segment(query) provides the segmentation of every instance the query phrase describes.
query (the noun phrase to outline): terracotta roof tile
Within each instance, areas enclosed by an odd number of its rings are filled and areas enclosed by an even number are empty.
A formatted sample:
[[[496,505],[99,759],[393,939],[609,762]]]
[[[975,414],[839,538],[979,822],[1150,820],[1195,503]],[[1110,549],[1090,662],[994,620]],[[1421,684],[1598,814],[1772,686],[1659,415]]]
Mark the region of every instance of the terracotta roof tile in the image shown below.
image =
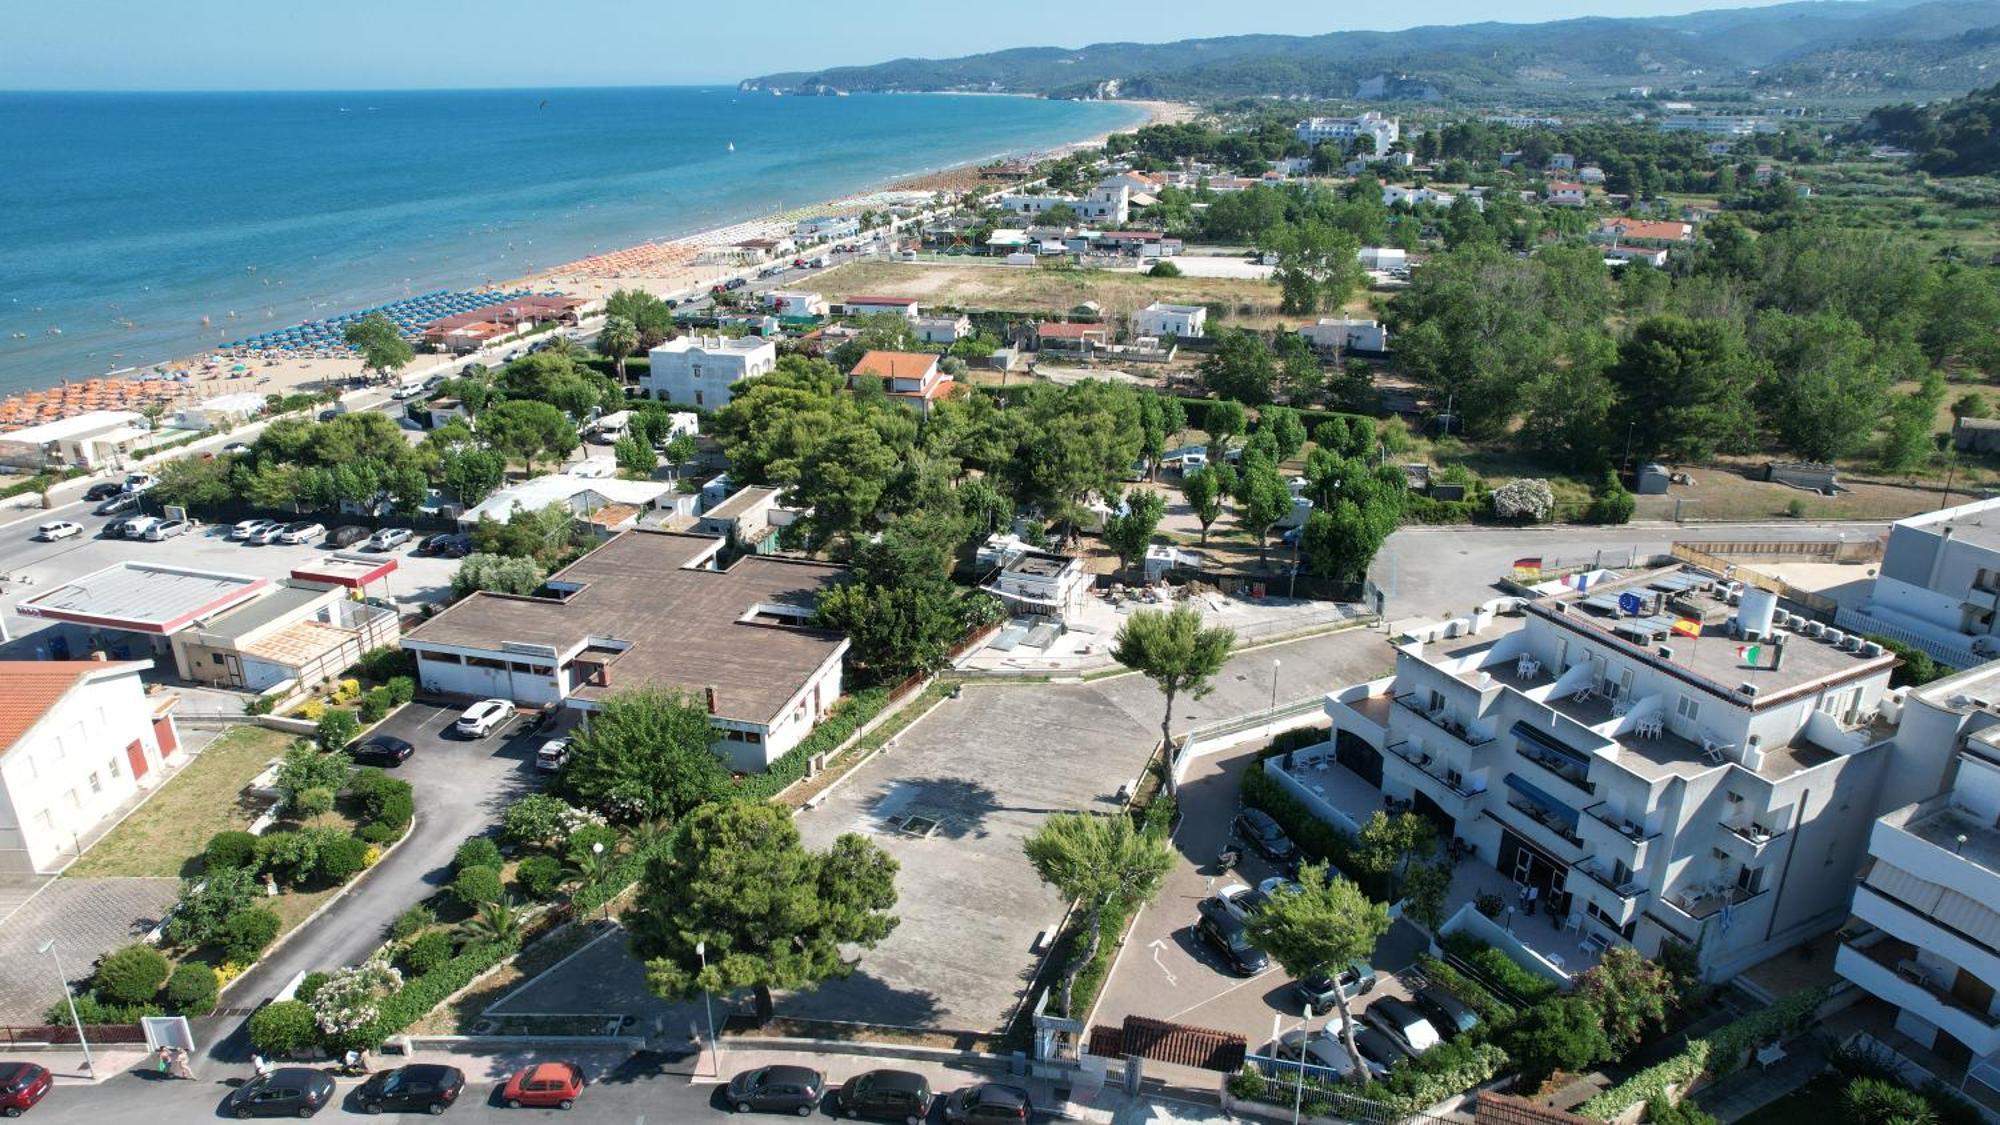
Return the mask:
[[[107,669],[145,663],[79,660],[75,661],[0,661],[0,682],[7,683],[7,690],[0,693],[0,754],[9,749],[24,735],[81,680],[90,675]]]
[[[913,353],[875,350],[865,353],[851,371],[851,375],[870,375],[883,378],[901,378],[914,379],[921,378],[938,362],[938,356],[926,353]]]

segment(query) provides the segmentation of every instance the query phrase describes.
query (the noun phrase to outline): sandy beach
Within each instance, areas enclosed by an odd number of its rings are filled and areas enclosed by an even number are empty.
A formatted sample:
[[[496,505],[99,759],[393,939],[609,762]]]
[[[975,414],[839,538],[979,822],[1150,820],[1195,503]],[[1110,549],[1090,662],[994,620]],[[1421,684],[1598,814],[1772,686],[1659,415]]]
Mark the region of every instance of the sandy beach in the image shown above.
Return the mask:
[[[697,295],[719,280],[746,268],[719,251],[747,239],[790,235],[796,222],[817,216],[854,215],[891,206],[927,203],[981,184],[981,160],[900,179],[882,188],[763,216],[675,239],[651,242],[571,261],[496,285],[465,287],[469,290],[547,289],[599,301],[620,288],[642,289],[666,298]],[[57,387],[0,398],[0,430],[36,424],[99,409],[136,409],[157,401],[176,408],[220,395],[241,393],[286,394],[360,376],[361,360],[349,357],[215,351],[201,353],[149,369],[149,378],[108,376],[66,381]],[[1147,117],[1133,126],[1183,122],[1196,117],[1196,107],[1173,102],[1132,101]],[[1108,132],[1064,145],[1007,154],[1007,160],[1044,160],[1104,144]],[[480,359],[480,353],[459,357],[419,352],[408,372]]]

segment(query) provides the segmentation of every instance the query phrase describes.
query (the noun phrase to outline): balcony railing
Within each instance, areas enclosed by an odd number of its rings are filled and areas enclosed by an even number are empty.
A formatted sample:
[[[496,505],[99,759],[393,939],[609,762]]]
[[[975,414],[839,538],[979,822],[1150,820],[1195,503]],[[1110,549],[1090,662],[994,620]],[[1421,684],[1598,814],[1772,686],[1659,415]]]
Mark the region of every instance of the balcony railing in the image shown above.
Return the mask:
[[[1596,786],[1588,780],[1588,770],[1586,765],[1580,764],[1524,740],[1516,739],[1516,750],[1521,757],[1539,766],[1567,784],[1585,793],[1594,795]]]
[[[1389,744],[1385,749],[1444,786],[1459,798],[1469,798],[1484,790],[1471,789],[1465,778],[1456,771],[1442,768],[1433,755],[1415,749],[1407,740]]]
[[[1725,821],[1720,825],[1730,833],[1741,840],[1759,849],[1767,846],[1786,834],[1785,829],[1775,829],[1753,822],[1738,824]]]
[[[1637,845],[1641,845],[1659,836],[1659,832],[1647,833],[1642,823],[1613,815],[1608,810],[1605,801],[1583,809],[1584,813],[1609,828],[1618,835]]]
[[[1481,735],[1443,710],[1432,711],[1421,702],[1414,692],[1394,697],[1397,703],[1469,747],[1475,748],[1491,743],[1494,738]]]
[[[1733,886],[1721,891],[1706,891],[1692,895],[1684,891],[1661,895],[1659,899],[1675,912],[1687,918],[1697,921],[1704,920],[1718,913],[1726,907],[1739,906],[1771,892],[1769,887],[1752,893]]]
[[[1574,829],[1558,814],[1533,803],[1517,795],[1510,795],[1507,801],[1508,806],[1578,849],[1584,846],[1584,842]]]
[[[1578,869],[1622,900],[1629,902],[1633,901],[1646,892],[1646,887],[1634,879],[1629,879],[1622,883],[1615,880],[1611,871],[1607,870],[1603,864],[1595,859],[1590,859],[1576,865]]]
[[[1948,986],[1933,979],[1931,972],[1915,960],[1917,951],[1914,946],[1896,939],[1884,938],[1865,946],[1852,942],[1844,943],[1843,948],[1880,965],[1904,981],[1926,992],[1946,1007],[1970,1017],[1991,1028],[2000,1028],[2000,1018],[1985,1010],[1976,1007],[1955,995]]]

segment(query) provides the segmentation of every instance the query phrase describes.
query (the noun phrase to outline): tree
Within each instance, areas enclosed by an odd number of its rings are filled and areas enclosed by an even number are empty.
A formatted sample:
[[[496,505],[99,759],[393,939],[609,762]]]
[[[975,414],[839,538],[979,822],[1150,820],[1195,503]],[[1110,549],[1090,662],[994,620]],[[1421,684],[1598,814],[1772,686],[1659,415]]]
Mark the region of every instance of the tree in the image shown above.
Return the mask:
[[[578,446],[579,440],[575,426],[563,411],[545,401],[510,399],[487,410],[479,419],[480,431],[493,446],[512,460],[518,460],[531,470],[536,460],[545,455],[556,461],[565,458]]]
[[[1297,892],[1273,896],[1246,921],[1246,936],[1252,945],[1267,952],[1294,979],[1303,980],[1318,975],[1334,975],[1351,962],[1371,958],[1377,942],[1391,925],[1386,906],[1368,899],[1356,884],[1331,872],[1325,864],[1308,864],[1300,869]],[[1353,1077],[1358,1084],[1368,1079],[1354,1039],[1355,1024],[1344,989],[1333,990],[1344,1026],[1346,1052],[1355,1065]]]
[[[617,378],[622,383],[626,378],[625,361],[640,345],[639,327],[628,317],[613,314],[607,316],[596,342],[597,350],[613,359]]]
[[[169,976],[170,966],[166,957],[149,945],[136,943],[104,956],[99,962],[92,978],[92,988],[100,996],[114,1003],[132,1005],[150,1003],[157,995]]]
[[[329,752],[342,750],[359,732],[361,724],[354,712],[341,708],[329,708],[316,723],[315,742],[320,750]],[[338,782],[324,787],[330,791],[337,791],[339,784],[345,782],[346,768],[350,764],[343,755],[328,754],[328,760],[337,759],[341,768]],[[333,771],[333,765],[328,764],[325,771],[330,775]]]
[[[621,473],[635,479],[650,479],[658,465],[658,458],[653,449],[644,441],[628,435],[617,439],[614,445],[614,457]]]
[[[1321,222],[1311,220],[1280,227],[1264,237],[1264,249],[1279,256],[1272,278],[1280,287],[1282,312],[1294,315],[1314,315],[1341,308],[1365,277],[1359,261],[1360,244],[1353,234]]]
[[[1181,489],[1184,498],[1192,510],[1202,529],[1201,542],[1205,547],[1211,525],[1220,517],[1223,507],[1223,493],[1218,474],[1204,467],[1187,469],[1183,473]]]
[[[1243,434],[1247,427],[1247,412],[1241,403],[1232,400],[1210,403],[1206,414],[1205,427],[1209,435],[1208,455],[1211,465],[1222,459],[1230,438]]]
[[[1127,492],[1123,501],[1124,511],[1106,519],[1102,539],[1119,557],[1121,568],[1129,568],[1135,558],[1143,557],[1165,512],[1165,503],[1160,494],[1149,489],[1136,487]]]
[[[1600,1010],[1586,996],[1568,995],[1535,1007],[1537,1018],[1523,1021],[1524,1025],[1513,1037],[1509,1050],[1527,1074],[1541,1078],[1560,1070],[1574,1072],[1581,1071],[1611,1056],[1613,1047],[1602,1023]]]
[[[1265,404],[1271,400],[1277,370],[1270,349],[1260,333],[1243,329],[1225,329],[1218,333],[1215,349],[1200,362],[1199,369],[1205,388],[1222,398],[1249,405]]]
[[[442,455],[439,462],[439,477],[444,489],[457,499],[462,506],[475,506],[501,484],[505,476],[506,457],[502,454],[482,448],[462,448]]]
[[[403,975],[380,956],[356,965],[334,970],[309,1002],[319,1031],[335,1044],[371,1045],[377,1038],[370,1035],[370,1028],[379,1018],[381,1001],[402,987]]]
[[[853,833],[840,836],[826,852],[808,852],[788,811],[762,802],[730,802],[705,805],[680,822],[667,853],[650,860],[634,908],[625,915],[635,953],[646,961],[649,987],[663,998],[687,998],[705,989],[724,993],[749,987],[755,991],[759,1013],[769,1017],[773,988],[802,989],[853,970],[842,949],[873,948],[894,929],[896,861],[873,843]],[[705,969],[694,951],[698,943],[705,945]]]
[[[1293,498],[1289,485],[1275,463],[1263,457],[1247,455],[1235,497],[1238,502],[1238,517],[1244,528],[1257,536],[1261,564],[1267,561],[1268,536],[1270,529],[1293,510]]]
[[[1164,745],[1172,746],[1171,724],[1176,699],[1184,693],[1197,700],[1213,690],[1212,678],[1222,668],[1235,641],[1234,631],[1225,627],[1203,627],[1200,611],[1183,602],[1169,611],[1137,610],[1125,621],[1114,638],[1113,659],[1154,681],[1164,697],[1165,705],[1161,729]]]
[[[896,683],[912,675],[936,670],[947,664],[951,650],[973,628],[997,621],[1003,614],[999,603],[988,594],[958,589],[944,580],[883,586],[855,580],[822,592],[812,620],[815,627],[847,634],[851,645],[849,657],[864,679],[876,683]]]
[[[622,318],[632,323],[638,335],[633,351],[648,350],[671,338],[673,334],[673,312],[659,296],[640,290],[619,289],[606,300],[607,326],[611,317]]]
[[[800,464],[793,495],[796,503],[813,511],[807,519],[809,544],[816,550],[837,536],[845,536],[851,546],[856,538],[873,530],[889,483],[903,461],[867,420],[851,414],[835,432],[825,435]]]
[[[1887,1078],[1864,1076],[1852,1080],[1841,1093],[1839,1117],[1856,1125],[1936,1125],[1940,1117],[1931,1102],[1921,1094]]]
[[[1664,1026],[1676,989],[1664,968],[1647,960],[1630,946],[1616,944],[1605,952],[1598,965],[1583,973],[1576,991],[1598,1008],[1603,1027],[1615,1051],[1637,1046],[1649,1030]]]
[[[1613,438],[1611,418],[1618,392],[1605,372],[1615,358],[1615,346],[1608,335],[1598,331],[1580,334],[1563,349],[1566,354],[1526,384],[1520,399],[1526,416],[1516,438],[1527,453],[1577,471],[1588,471],[1606,462]]]
[[[532,558],[516,557],[484,553],[466,555],[451,578],[454,593],[462,596],[478,590],[521,595],[532,594],[543,582],[542,571]]]
[[[1920,467],[1932,451],[1932,436],[1937,408],[1946,394],[1946,384],[1941,372],[1931,370],[1925,374],[1918,388],[1893,400],[1889,410],[1888,426],[1883,439],[1881,457],[1883,467],[1892,471],[1909,471]]]
[[[361,356],[365,370],[378,372],[399,370],[414,359],[414,352],[408,341],[404,339],[396,325],[384,313],[376,312],[348,324],[343,331],[343,341]]]
[[[1807,461],[1828,462],[1849,456],[1867,440],[1884,414],[1891,383],[1890,374],[1876,363],[1875,348],[1858,323],[1832,312],[1796,317],[1774,309],[1760,314],[1756,329],[1757,348],[1771,365],[1771,378],[1762,391],[1768,422],[1785,448]]]
[[[579,728],[571,743],[569,760],[561,772],[561,786],[577,799],[612,820],[628,822],[659,817],[679,818],[700,804],[724,798],[730,790],[730,774],[710,748],[715,735],[705,706],[686,696],[649,688],[618,691],[605,697],[589,723]]]
[[[1097,815],[1067,812],[1051,814],[1022,846],[1040,879],[1083,907],[1082,931],[1089,937],[1063,971],[1062,1015],[1075,1016],[1072,1000],[1076,976],[1094,960],[1100,946],[1103,911],[1115,904],[1129,909],[1153,900],[1175,857],[1166,839],[1140,831],[1128,815]]]
[[[698,449],[694,436],[680,431],[667,440],[661,450],[661,456],[669,466],[675,479],[679,477],[685,465],[695,459]]]
[[[192,510],[209,509],[224,505],[236,498],[237,490],[232,482],[233,468],[231,458],[219,457],[211,460],[198,457],[179,457],[166,461],[156,469],[157,479],[148,497],[163,504],[184,506]]]
[[[1407,865],[1430,854],[1436,843],[1436,831],[1430,822],[1417,814],[1407,812],[1392,816],[1378,810],[1362,826],[1354,840],[1348,863],[1355,874],[1379,883],[1390,902],[1398,898],[1398,880]]]
[[[178,903],[168,921],[165,934],[167,940],[179,946],[198,947],[219,940],[228,918],[248,909],[264,896],[251,865],[207,871],[203,879],[183,879]]]
[[[274,911],[263,907],[252,907],[232,913],[222,925],[217,941],[226,960],[241,965],[247,965],[255,961],[276,938],[283,924]]]
[[[1491,499],[1495,515],[1502,519],[1521,519],[1533,522],[1544,522],[1554,513],[1554,494],[1547,481],[1537,478],[1518,478],[1509,481],[1492,492]]]
[[[346,785],[351,769],[351,761],[344,752],[322,752],[312,744],[301,741],[293,744],[281,761],[274,783],[288,807],[297,803],[300,793],[315,789],[324,789],[337,792]],[[352,713],[330,708],[327,714],[345,714],[350,724],[354,722]]]

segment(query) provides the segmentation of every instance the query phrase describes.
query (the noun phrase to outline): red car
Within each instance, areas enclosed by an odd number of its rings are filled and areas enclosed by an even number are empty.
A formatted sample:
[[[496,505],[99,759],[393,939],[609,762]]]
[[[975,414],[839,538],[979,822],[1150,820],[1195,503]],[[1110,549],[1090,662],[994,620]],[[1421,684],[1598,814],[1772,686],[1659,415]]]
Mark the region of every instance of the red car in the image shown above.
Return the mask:
[[[52,1075],[47,1069],[35,1064],[22,1062],[0,1062],[0,1113],[8,1117],[18,1117],[41,1100],[52,1086]]]
[[[533,1107],[571,1109],[585,1084],[583,1072],[575,1063],[552,1062],[532,1065],[514,1074],[508,1081],[503,1091],[503,1101],[510,1108]]]

